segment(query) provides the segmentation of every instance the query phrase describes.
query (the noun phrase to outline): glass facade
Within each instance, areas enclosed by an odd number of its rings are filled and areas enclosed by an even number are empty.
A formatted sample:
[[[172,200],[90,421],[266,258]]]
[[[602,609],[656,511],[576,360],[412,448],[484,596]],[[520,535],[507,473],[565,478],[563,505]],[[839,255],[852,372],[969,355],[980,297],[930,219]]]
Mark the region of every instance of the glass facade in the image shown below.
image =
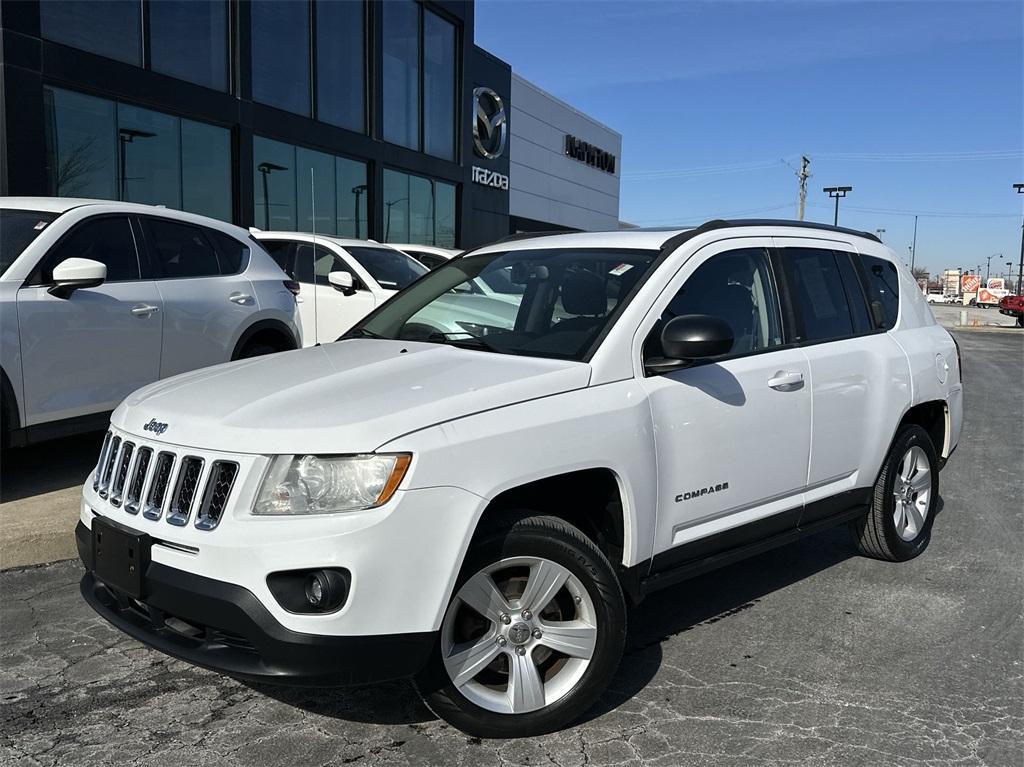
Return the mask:
[[[456,200],[455,185],[390,169],[384,169],[384,241],[390,242],[422,244],[451,248],[455,247],[455,210]]]
[[[451,160],[455,159],[456,81],[456,26],[410,0],[394,0],[383,4],[384,45],[383,56],[383,137],[387,141]]]
[[[423,99],[424,109],[423,130],[424,152],[450,161],[455,159],[456,34],[454,25],[429,12],[423,12]]]
[[[255,225],[267,231],[299,231],[358,238],[367,238],[367,169],[365,163],[257,136],[253,145],[253,212]]]
[[[164,205],[225,220],[231,220],[231,150],[230,133],[227,129],[61,89],[46,87],[44,91],[45,136],[47,149],[48,192],[56,196],[80,196]]]
[[[411,0],[397,0],[383,4],[383,19],[384,29],[382,94],[383,100],[383,136],[386,141],[419,150],[420,59],[419,5]]]
[[[43,0],[40,4],[40,23],[42,36],[47,39],[138,66],[142,65],[142,3],[113,0],[93,0],[86,2],[75,0]]]
[[[365,132],[365,3],[351,0],[347,2],[317,2],[316,10],[317,115],[318,120],[359,132]]]
[[[310,23],[308,3],[301,0],[282,2],[275,0],[254,0],[251,4],[252,96],[255,101],[304,115],[310,115]]]
[[[222,91],[228,89],[228,30],[227,3],[222,0],[149,0],[150,54],[151,68],[155,71]]]

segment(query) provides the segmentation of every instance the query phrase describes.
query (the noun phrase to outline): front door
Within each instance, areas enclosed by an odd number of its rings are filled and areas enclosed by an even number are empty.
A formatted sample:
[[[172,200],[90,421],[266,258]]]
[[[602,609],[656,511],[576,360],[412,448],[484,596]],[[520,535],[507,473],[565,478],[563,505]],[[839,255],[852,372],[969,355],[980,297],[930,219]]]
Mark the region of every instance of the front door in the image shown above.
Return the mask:
[[[664,569],[795,528],[800,515],[810,452],[811,414],[809,367],[802,350],[786,346],[775,275],[767,252],[771,241],[747,238],[706,246],[687,261],[654,308],[657,314],[645,343],[645,356],[660,356],[660,331],[664,322],[684,314],[707,314],[728,322],[735,338],[731,353],[666,374],[644,377],[655,428],[659,491],[654,570]]]
[[[26,426],[112,410],[132,391],[159,378],[163,302],[152,279],[144,279],[129,219],[124,216],[102,216],[81,221],[48,252],[17,295],[19,332],[22,357]],[[107,267],[106,281],[98,287],[75,290],[67,299],[49,294],[53,267],[72,256],[103,262]]]
[[[295,277],[301,284],[299,309],[303,330],[304,343],[309,344],[334,342],[377,306],[374,294],[363,282],[352,267],[338,254],[319,244],[314,247],[312,243],[295,242]],[[354,291],[346,295],[329,283],[328,276],[333,271],[348,271],[353,277]]]

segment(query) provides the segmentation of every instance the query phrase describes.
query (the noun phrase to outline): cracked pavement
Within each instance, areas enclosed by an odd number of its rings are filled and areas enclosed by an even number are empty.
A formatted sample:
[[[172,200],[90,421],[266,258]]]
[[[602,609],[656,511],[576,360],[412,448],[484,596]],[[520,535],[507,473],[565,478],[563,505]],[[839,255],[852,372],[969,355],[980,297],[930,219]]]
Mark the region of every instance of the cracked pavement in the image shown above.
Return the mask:
[[[82,569],[76,561],[0,573],[0,765],[347,765],[653,765],[1016,765],[1024,764],[1024,454],[1020,421],[1024,406],[1024,334],[960,333],[967,380],[967,422],[958,450],[941,476],[942,504],[929,549],[912,563],[889,564],[856,557],[844,528],[833,530],[657,593],[632,614],[628,650],[611,688],[581,723],[559,734],[524,740],[488,741],[468,737],[433,717],[406,682],[337,690],[300,690],[247,685],[169,658],[119,633],[96,616],[77,593]]]

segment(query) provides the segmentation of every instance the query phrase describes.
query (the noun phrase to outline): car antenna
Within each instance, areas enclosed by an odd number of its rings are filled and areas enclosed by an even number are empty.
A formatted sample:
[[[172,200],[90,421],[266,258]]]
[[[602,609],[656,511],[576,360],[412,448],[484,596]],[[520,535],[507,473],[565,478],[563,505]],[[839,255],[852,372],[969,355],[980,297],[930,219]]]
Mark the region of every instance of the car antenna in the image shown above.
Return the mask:
[[[312,257],[313,295],[314,323],[314,346],[319,346],[318,333],[318,289],[316,269],[317,260],[316,245],[315,191],[315,170],[311,165],[310,169],[311,191],[312,241],[313,239]]]

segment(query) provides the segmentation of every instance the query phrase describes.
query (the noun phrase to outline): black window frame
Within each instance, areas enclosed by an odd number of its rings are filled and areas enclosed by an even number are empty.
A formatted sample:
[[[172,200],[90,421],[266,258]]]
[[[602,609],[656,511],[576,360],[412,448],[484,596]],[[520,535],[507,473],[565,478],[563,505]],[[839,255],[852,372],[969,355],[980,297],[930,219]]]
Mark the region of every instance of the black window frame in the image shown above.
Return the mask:
[[[861,278],[862,286],[868,305],[868,311],[869,317],[875,325],[874,333],[884,333],[895,328],[899,321],[901,308],[901,296],[898,267],[890,259],[870,254],[862,254],[858,253],[854,260]],[[878,319],[875,314],[871,297],[873,291],[868,272],[869,267],[865,261],[866,258],[873,258],[886,262],[894,267],[897,279],[896,288],[896,316],[890,319],[886,316],[884,304],[880,306],[886,325],[878,325]]]
[[[221,257],[215,241],[208,233],[208,227],[188,221],[165,216],[153,215],[136,215],[131,216],[134,228],[137,232],[137,246],[141,242],[151,269],[151,279],[158,281],[208,279],[237,276],[245,272],[251,258],[251,248],[240,241],[246,248],[246,253],[243,257],[238,271],[226,274],[221,271]],[[212,274],[185,276],[171,276],[165,275],[158,255],[155,251],[155,246],[149,242],[144,222],[149,220],[162,221],[199,230],[204,240],[213,253],[218,265],[218,273]]]
[[[124,212],[112,212],[92,215],[74,223],[56,240],[38,260],[20,287],[49,287],[55,284],[52,275],[52,265],[47,269],[44,265],[54,252],[83,227],[99,220],[113,218],[123,218],[128,221],[133,240],[139,271],[138,279],[120,280],[104,280],[104,284],[119,284],[152,280],[153,275],[148,253],[140,244],[139,235],[131,214]],[[49,279],[43,279],[47,275]]]

